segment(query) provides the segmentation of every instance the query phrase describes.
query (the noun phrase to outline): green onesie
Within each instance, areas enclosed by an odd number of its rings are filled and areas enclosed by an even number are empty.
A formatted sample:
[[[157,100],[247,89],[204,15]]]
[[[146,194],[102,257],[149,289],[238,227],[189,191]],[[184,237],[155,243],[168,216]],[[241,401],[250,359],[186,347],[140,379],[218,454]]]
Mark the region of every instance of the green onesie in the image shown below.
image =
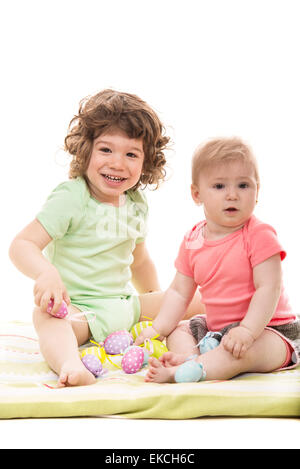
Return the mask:
[[[136,244],[144,241],[146,230],[146,222],[148,211],[145,195],[140,191],[127,191],[125,203],[119,207],[99,202],[91,196],[84,178],[79,177],[58,185],[50,195],[39,213],[36,217],[53,239],[45,250],[45,255],[58,270],[71,299],[71,303],[82,311],[92,311],[96,315],[88,315],[89,326],[94,339],[99,342],[104,340],[108,334],[117,330],[129,329],[140,319],[140,303],[130,283],[131,277],[130,265],[133,261],[133,254]]]

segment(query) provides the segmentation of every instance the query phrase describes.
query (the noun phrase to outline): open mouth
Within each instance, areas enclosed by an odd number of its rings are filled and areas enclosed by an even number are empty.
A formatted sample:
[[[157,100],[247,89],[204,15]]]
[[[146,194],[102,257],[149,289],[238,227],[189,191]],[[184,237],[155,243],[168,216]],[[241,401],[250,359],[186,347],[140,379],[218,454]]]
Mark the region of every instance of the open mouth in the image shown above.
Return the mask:
[[[116,182],[121,182],[127,179],[125,178],[104,174],[102,174],[103,177],[109,181]]]
[[[227,212],[234,212],[238,210],[234,207],[229,207],[224,210]]]

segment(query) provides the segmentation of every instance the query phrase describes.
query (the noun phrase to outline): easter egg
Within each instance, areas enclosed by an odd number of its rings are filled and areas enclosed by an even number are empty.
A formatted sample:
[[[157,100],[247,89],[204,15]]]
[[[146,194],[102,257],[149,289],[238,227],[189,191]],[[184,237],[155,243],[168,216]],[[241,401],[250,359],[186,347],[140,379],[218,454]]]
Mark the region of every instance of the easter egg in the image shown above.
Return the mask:
[[[134,325],[130,332],[134,340],[139,336],[143,329],[147,328],[148,327],[152,326],[152,322],[150,321],[141,321]]]
[[[158,359],[161,356],[168,351],[168,350],[166,346],[163,342],[160,341],[155,339],[151,339],[150,343],[148,342],[146,342],[145,347],[147,351],[148,351],[150,355]]]
[[[103,372],[103,368],[100,360],[96,356],[91,354],[87,354],[81,359],[85,367],[96,377],[100,376]]]
[[[65,318],[68,315],[68,311],[66,302],[63,299],[60,309],[52,316],[54,316],[61,319]],[[48,304],[47,309],[47,313],[52,314],[51,312],[53,308],[54,304],[54,301],[52,297]]]
[[[128,374],[132,374],[137,372],[138,371],[139,371],[143,364],[144,360],[144,352],[141,347],[137,346],[133,346],[126,350],[125,352],[121,362],[121,366],[124,372]]]
[[[103,347],[93,346],[85,348],[80,352],[80,357],[82,358],[88,354],[94,355],[103,363],[105,360],[105,351]]]
[[[121,331],[117,331],[110,334],[105,340],[103,345],[106,353],[113,355],[121,353],[129,346],[132,345],[133,341],[132,335],[127,331],[123,330]]]
[[[219,333],[208,332],[202,339],[199,344],[200,354],[203,354],[215,348],[220,344],[221,334]]]
[[[142,366],[147,365],[148,365],[150,354],[150,353],[147,349],[146,350],[144,346],[142,349],[144,353],[144,360]]]

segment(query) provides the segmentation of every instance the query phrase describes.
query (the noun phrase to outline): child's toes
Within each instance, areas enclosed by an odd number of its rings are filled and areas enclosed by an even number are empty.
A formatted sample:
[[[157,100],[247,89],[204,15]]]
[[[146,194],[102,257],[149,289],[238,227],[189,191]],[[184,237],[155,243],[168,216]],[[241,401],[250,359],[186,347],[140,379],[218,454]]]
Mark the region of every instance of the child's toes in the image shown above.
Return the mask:
[[[157,369],[152,367],[150,367],[147,373],[145,378],[147,378],[147,380],[152,380],[155,376],[157,373]]]
[[[81,373],[73,371],[75,372],[71,372],[68,377],[68,383],[70,386],[74,386],[80,384],[80,374]]]
[[[156,373],[156,369],[154,368],[150,368],[147,374],[149,376],[153,377]]]
[[[65,373],[61,373],[61,375],[59,377],[57,385],[59,387],[65,387],[67,385],[68,375]]]
[[[144,380],[147,382],[152,381],[153,377],[151,373],[148,372],[145,377]]]
[[[153,357],[151,357],[150,359],[149,357],[149,362],[150,366],[154,368],[158,368],[162,366],[161,362],[157,359]]]

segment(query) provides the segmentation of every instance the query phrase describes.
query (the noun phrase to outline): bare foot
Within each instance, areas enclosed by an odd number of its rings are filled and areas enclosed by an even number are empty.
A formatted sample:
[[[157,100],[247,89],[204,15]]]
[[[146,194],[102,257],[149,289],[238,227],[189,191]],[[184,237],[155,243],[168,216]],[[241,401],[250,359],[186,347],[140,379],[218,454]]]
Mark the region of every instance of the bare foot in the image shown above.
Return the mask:
[[[151,382],[163,383],[168,382],[175,382],[174,377],[177,368],[169,366],[170,367],[165,367],[161,362],[155,358],[151,357],[149,360],[149,364],[150,366],[147,374],[144,381]]]
[[[58,382],[58,387],[74,386],[78,386],[94,384],[96,381],[96,379],[92,373],[84,366],[82,362],[68,361],[63,364],[60,374]]]
[[[170,367],[177,366],[185,362],[189,355],[187,354],[180,354],[173,352],[166,352],[161,356],[159,360],[163,365],[165,367]]]

